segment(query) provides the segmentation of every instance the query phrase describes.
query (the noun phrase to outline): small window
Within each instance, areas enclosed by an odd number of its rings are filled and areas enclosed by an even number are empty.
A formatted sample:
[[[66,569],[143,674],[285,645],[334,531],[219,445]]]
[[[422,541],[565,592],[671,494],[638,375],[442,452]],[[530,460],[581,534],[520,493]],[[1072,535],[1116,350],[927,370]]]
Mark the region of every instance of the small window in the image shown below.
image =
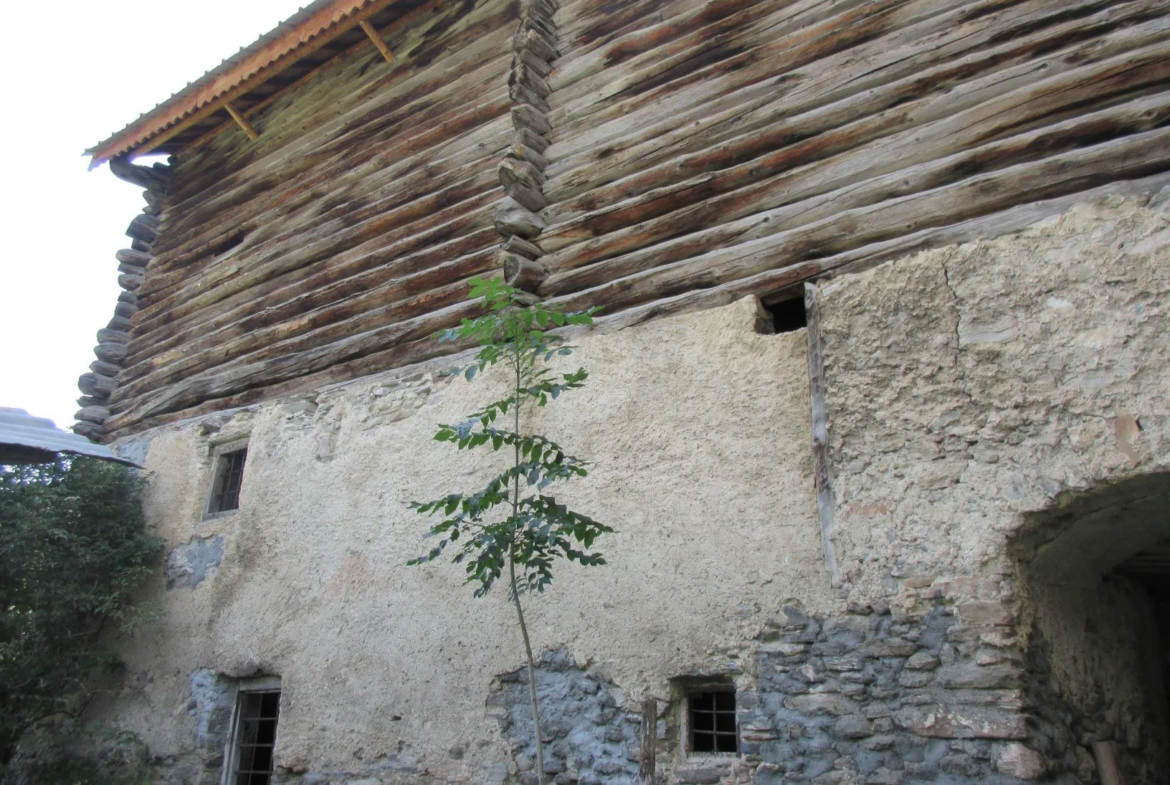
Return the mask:
[[[765,309],[772,319],[773,333],[779,333],[792,332],[801,329],[807,328],[807,314],[803,297],[798,297],[764,305]]]
[[[207,510],[208,516],[238,509],[241,486],[247,452],[246,447],[219,453],[216,460],[212,487]]]
[[[239,686],[225,781],[225,785],[269,785],[273,771],[273,758],[281,692],[279,678],[254,679]]]
[[[695,754],[738,753],[738,736],[736,722],[736,701],[734,692],[727,690],[717,691],[698,691],[688,694],[688,708],[689,752]]]

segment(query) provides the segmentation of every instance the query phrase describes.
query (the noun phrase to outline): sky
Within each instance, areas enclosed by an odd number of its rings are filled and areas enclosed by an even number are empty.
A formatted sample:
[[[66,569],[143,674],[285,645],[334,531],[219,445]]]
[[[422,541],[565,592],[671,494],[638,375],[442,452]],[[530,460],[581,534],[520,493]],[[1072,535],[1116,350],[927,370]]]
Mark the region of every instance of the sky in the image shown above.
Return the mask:
[[[106,165],[89,173],[83,153],[296,12],[308,0],[152,0],[66,0],[57,4],[13,3],[5,8],[7,43],[0,51],[0,92],[5,98],[5,121],[0,126],[4,154],[0,225],[6,238],[0,278],[0,407],[17,407],[68,428],[78,407],[77,379],[94,359],[95,333],[111,319],[118,294],[116,250],[130,246],[124,230],[144,205],[139,188],[114,177]]]

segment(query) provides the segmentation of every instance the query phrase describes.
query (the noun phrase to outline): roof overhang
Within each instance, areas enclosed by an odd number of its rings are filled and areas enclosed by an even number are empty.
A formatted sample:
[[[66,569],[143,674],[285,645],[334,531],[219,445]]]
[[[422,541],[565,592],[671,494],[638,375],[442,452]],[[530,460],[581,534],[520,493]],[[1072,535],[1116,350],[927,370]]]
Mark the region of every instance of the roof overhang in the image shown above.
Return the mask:
[[[85,152],[92,156],[91,169],[115,157],[140,155],[154,151],[221,110],[235,112],[237,108],[227,109],[230,103],[248,93],[297,62],[358,27],[391,4],[395,0],[316,0],[271,31],[115,134]]]
[[[54,460],[61,452],[102,459],[137,467],[137,463],[120,457],[104,445],[93,444],[81,436],[60,430],[50,420],[31,416],[25,410],[12,408],[0,407],[0,464],[46,463]]]

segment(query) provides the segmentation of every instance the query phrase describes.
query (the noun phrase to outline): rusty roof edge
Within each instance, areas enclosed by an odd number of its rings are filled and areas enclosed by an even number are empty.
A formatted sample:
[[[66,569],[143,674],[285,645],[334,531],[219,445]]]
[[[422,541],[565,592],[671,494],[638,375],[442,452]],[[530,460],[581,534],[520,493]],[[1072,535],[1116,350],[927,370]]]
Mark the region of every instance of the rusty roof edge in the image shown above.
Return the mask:
[[[360,12],[390,4],[388,0],[316,0],[279,25],[208,72],[119,131],[84,152],[92,157],[89,169],[95,168],[111,158],[127,153],[193,114],[254,80],[261,81],[270,77],[269,68],[311,42],[318,42],[317,48],[328,41],[320,41],[322,36],[343,34],[366,15]]]

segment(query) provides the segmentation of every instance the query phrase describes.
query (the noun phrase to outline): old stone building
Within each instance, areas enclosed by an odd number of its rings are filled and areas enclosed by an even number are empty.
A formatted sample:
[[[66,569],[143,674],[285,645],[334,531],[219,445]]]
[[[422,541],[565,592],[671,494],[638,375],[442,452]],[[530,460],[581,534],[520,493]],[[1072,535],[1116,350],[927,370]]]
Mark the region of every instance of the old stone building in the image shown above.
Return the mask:
[[[487,476],[489,461],[457,458],[430,436],[486,400],[498,377],[470,384],[446,374],[467,347],[437,342],[433,333],[477,312],[466,282],[498,273],[564,310],[602,306],[595,328],[574,338],[591,384],[541,415],[541,424],[594,463],[571,501],[617,530],[603,545],[608,567],[562,570],[550,592],[530,603],[549,753],[545,768],[556,783],[1018,783],[1166,783],[1170,768],[1170,5],[1155,0],[319,0],[90,152],[118,176],[145,187],[146,206],[118,259],[124,292],[83,379],[79,431],[146,465],[148,517],[169,543],[164,572],[150,591],[168,615],[120,644],[127,670],[90,714],[139,735],[167,783],[535,783],[524,657],[504,593],[474,601],[450,564],[410,567],[426,523],[405,506]],[[132,157],[162,151],[169,164],[135,165]]]

